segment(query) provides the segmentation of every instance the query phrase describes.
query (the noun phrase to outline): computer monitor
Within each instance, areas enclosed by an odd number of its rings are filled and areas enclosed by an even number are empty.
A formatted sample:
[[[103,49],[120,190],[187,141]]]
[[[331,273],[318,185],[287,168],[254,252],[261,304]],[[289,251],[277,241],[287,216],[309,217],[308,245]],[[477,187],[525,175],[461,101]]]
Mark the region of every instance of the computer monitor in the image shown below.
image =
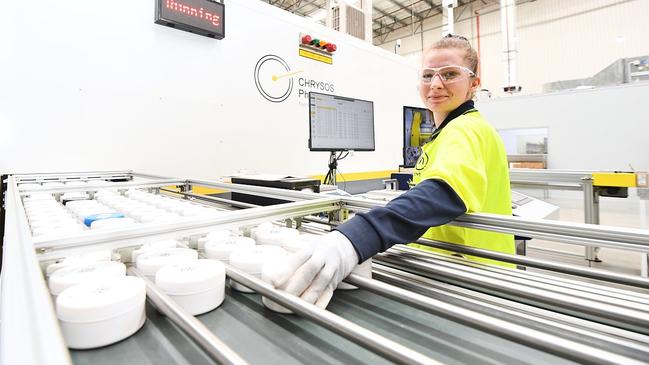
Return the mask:
[[[313,92],[309,92],[309,128],[310,132],[309,147],[310,151],[375,151],[373,102],[344,97]]]
[[[424,108],[404,106],[403,111],[404,138],[403,149],[404,167],[414,167],[421,153],[421,148],[430,138],[435,128],[432,112]]]

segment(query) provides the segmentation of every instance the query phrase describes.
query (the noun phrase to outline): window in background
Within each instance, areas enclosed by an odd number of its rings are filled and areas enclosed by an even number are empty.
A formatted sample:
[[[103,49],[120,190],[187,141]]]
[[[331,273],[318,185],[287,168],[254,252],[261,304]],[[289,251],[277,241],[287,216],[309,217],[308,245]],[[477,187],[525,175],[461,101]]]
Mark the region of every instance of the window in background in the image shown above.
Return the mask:
[[[498,131],[503,140],[510,164],[510,167],[517,168],[547,168],[548,138],[548,128],[530,128],[502,129]]]

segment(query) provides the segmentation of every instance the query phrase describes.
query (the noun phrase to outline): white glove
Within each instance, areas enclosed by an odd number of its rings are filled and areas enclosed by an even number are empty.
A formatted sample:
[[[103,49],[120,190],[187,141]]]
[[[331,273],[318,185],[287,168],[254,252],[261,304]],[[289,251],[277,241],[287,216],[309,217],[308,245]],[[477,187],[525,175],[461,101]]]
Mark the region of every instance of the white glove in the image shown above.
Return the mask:
[[[323,309],[327,306],[337,285],[352,272],[358,263],[358,257],[350,241],[341,233],[335,231],[319,237],[314,244],[288,256],[283,260],[270,264],[265,265],[262,270],[262,279],[278,289],[283,290]]]

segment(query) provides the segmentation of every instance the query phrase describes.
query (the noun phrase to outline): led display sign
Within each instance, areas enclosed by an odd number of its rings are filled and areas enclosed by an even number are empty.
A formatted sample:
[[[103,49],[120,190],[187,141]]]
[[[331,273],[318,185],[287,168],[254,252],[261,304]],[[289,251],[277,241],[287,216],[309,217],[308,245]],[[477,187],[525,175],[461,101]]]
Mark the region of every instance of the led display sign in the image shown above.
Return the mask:
[[[224,3],[207,0],[156,0],[156,4],[155,23],[183,30],[213,38],[220,39],[224,38]]]

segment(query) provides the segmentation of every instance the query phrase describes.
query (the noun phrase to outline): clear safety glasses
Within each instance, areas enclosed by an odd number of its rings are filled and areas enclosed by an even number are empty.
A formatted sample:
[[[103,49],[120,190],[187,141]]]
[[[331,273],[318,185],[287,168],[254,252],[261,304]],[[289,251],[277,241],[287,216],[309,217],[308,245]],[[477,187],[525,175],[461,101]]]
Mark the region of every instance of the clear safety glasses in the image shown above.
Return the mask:
[[[447,83],[453,83],[465,79],[469,77],[474,77],[475,73],[466,67],[453,65],[436,68],[424,68],[419,71],[419,78],[421,82],[426,84],[431,83],[436,74],[439,76],[442,82]]]

